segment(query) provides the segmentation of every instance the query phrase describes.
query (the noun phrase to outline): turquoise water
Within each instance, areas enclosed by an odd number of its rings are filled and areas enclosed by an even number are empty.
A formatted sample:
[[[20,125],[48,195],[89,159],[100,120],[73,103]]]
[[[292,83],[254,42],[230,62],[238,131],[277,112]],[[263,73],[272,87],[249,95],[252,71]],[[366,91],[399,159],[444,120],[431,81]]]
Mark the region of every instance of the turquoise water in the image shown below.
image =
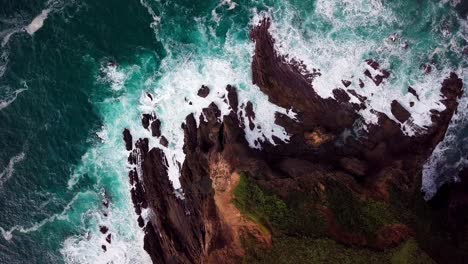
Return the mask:
[[[393,73],[389,82],[371,91],[372,85],[362,91],[369,99],[368,106],[388,114],[391,100],[397,97],[405,107],[414,99],[405,90],[411,84],[420,94],[421,100],[412,111],[415,125],[423,126],[428,122],[427,109],[437,108],[439,83],[449,71],[455,71],[468,82],[468,77],[462,72],[467,66],[466,55],[461,55],[467,44],[467,25],[449,1],[395,1],[361,0],[357,1],[247,0],[230,1],[150,0],[132,1],[114,0],[50,1],[2,0],[0,7],[0,228],[0,263],[146,263],[150,261],[142,247],[142,234],[137,225],[130,198],[127,177],[126,153],[122,140],[122,128],[129,127],[135,137],[149,136],[149,132],[141,129],[140,114],[155,111],[163,122],[162,131],[171,143],[165,151],[172,165],[170,173],[174,186],[178,187],[176,163],[183,161],[181,123],[189,112],[197,113],[211,101],[217,102],[223,111],[227,111],[220,98],[227,83],[240,88],[240,101],[253,100],[261,130],[246,131],[248,142],[255,148],[255,140],[270,140],[272,135],[288,140],[283,129],[273,124],[274,111],[280,111],[293,115],[291,111],[270,105],[267,100],[251,82],[250,65],[253,47],[249,40],[249,29],[263,16],[272,17],[274,22],[271,30],[280,51],[302,59],[309,68],[320,68],[323,76],[312,84],[325,98],[341,79],[357,80],[365,69],[364,59],[375,58]],[[467,122],[462,108],[450,131],[453,136],[445,143],[451,154],[435,156],[432,164],[451,163],[455,171],[467,161],[459,158],[467,151]],[[454,175],[428,174],[428,190]],[[202,84],[209,85],[214,92],[205,100],[194,95]],[[47,16],[31,35],[31,23],[44,9]],[[99,230],[99,225],[106,225],[112,234],[112,243],[108,244]],[[428,62],[433,66],[432,74],[423,74],[419,66]],[[374,118],[370,112],[362,112],[362,116],[370,123]],[[109,209],[102,205],[103,199],[110,199]],[[155,100],[148,100],[145,93],[151,93]],[[397,41],[388,40],[391,35],[397,36]],[[155,147],[159,143],[155,140],[149,143]],[[412,124],[405,124],[410,132]]]

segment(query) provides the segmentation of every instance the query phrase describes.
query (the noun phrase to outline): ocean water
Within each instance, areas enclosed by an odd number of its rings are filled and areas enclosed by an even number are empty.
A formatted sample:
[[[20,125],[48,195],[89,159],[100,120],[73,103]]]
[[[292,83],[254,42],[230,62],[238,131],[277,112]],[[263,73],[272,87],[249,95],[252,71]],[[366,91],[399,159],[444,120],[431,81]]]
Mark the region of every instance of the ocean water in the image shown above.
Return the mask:
[[[277,50],[293,58],[302,60],[308,69],[319,68],[323,75],[312,82],[320,96],[329,97],[343,79],[352,80],[355,87],[367,68],[365,59],[374,58],[392,72],[391,78],[379,87],[367,81],[364,89],[355,88],[368,98],[368,108],[390,114],[390,102],[395,99],[411,111],[413,118],[403,126],[409,135],[429,124],[428,109],[443,109],[439,92],[441,80],[453,70],[467,82],[467,55],[462,53],[468,45],[468,27],[466,21],[466,4],[459,1],[307,0],[203,0],[143,0],[137,1],[111,0],[52,0],[46,1],[0,0],[0,232],[0,263],[149,263],[150,259],[143,249],[143,234],[138,228],[129,193],[127,156],[122,139],[122,130],[129,127],[134,137],[150,137],[150,133],[141,128],[140,114],[154,112],[162,121],[162,131],[171,144],[163,149],[169,158],[171,180],[176,188],[180,187],[176,164],[183,161],[181,123],[189,113],[201,114],[201,109],[214,100],[223,112],[230,111],[222,99],[227,83],[239,88],[240,103],[252,100],[257,117],[255,130],[246,129],[246,137],[251,147],[258,148],[258,141],[271,140],[274,135],[286,142],[289,138],[285,130],[274,124],[274,112],[281,112],[294,117],[294,109],[283,109],[268,103],[267,99],[251,81],[250,67],[253,45],[249,39],[249,29],[264,17],[271,17],[273,21],[271,32],[276,39]],[[445,139],[426,163],[423,175],[423,189],[429,198],[444,181],[455,180],[457,171],[467,163],[468,143],[467,99],[465,94]],[[201,85],[208,85],[212,91],[206,99],[195,95]],[[108,227],[113,239],[109,244],[99,230],[101,225]],[[370,111],[362,111],[362,115],[368,124],[377,119]],[[419,101],[406,91],[410,85],[419,93]],[[424,74],[421,64],[431,64],[432,73]],[[151,139],[150,146],[161,146],[156,139]]]

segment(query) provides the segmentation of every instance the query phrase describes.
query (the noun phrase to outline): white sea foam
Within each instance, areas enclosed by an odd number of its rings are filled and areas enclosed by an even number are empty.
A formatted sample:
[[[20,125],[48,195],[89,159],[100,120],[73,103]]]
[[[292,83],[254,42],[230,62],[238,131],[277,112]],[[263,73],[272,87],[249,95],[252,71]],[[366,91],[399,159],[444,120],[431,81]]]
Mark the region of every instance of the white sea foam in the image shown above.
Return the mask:
[[[153,21],[150,25],[151,28],[156,31],[158,26],[159,25],[161,21],[161,17],[157,15],[156,14],[156,13],[151,6],[146,0],[140,0],[140,3],[146,8],[148,12],[151,16],[153,20]]]
[[[142,69],[145,66],[113,65],[104,65],[102,69],[104,76],[101,80],[115,90],[114,97],[98,102],[97,106],[103,119],[104,128],[97,134],[103,141],[91,149],[83,156],[81,164],[73,173],[69,182],[69,189],[73,189],[83,176],[94,177],[98,186],[106,186],[117,201],[111,204],[108,218],[103,218],[99,212],[88,213],[83,218],[95,224],[86,228],[87,234],[68,238],[64,243],[61,251],[67,263],[150,263],[149,257],[143,249],[143,233],[137,225],[131,203],[127,173],[130,166],[124,167],[128,153],[123,147],[122,136],[123,129],[127,128],[131,131],[134,142],[139,138],[148,138],[150,147],[159,147],[165,152],[169,165],[169,177],[176,189],[180,188],[179,175],[179,166],[183,163],[185,156],[182,150],[184,134],[180,126],[188,115],[193,113],[198,121],[202,115],[201,110],[213,101],[225,115],[230,111],[229,105],[223,100],[227,96],[226,85],[231,84],[238,88],[240,106],[250,100],[253,104],[256,115],[254,130],[246,126],[246,138],[251,147],[259,148],[259,141],[273,141],[273,135],[286,142],[290,138],[283,128],[274,124],[275,112],[281,112],[295,118],[294,112],[276,106],[269,103],[266,96],[255,86],[251,84],[250,64],[254,46],[248,40],[240,41],[233,38],[234,33],[228,31],[225,46],[211,46],[217,41],[210,41],[215,36],[216,28],[204,26],[205,18],[197,18],[200,40],[209,47],[205,49],[187,51],[185,45],[177,46],[172,42],[166,46],[167,56],[160,64],[160,70],[152,76],[146,76]],[[325,97],[331,96],[330,87],[341,83],[341,78],[347,78],[356,84],[357,77],[356,72],[362,73],[368,67],[363,58],[368,49],[381,47],[383,42],[370,42],[364,39],[353,39],[356,43],[349,46],[330,37],[307,32],[307,38],[295,28],[291,17],[286,17],[283,27],[273,25],[272,32],[279,39],[278,49],[304,60],[309,67],[317,65],[321,69],[323,74],[330,68],[330,73],[317,80],[318,93]],[[141,127],[141,113],[153,113],[162,121],[162,133],[169,141],[169,147],[160,146],[159,139],[151,136],[151,132]],[[375,92],[381,93],[382,98],[373,97],[368,100],[386,111],[394,95],[383,86],[377,87],[372,82],[366,82],[365,96]],[[352,1],[345,1],[349,6],[342,11],[353,17],[381,14],[388,12],[377,1],[370,1],[369,8],[360,10],[354,6]],[[156,31],[161,20],[151,6],[149,1],[141,0],[142,5],[146,7],[153,20],[150,26]],[[97,227],[100,224],[106,225],[114,235],[111,245],[106,244]],[[202,98],[196,95],[201,85],[207,85],[211,91],[207,98]],[[401,96],[400,92],[397,97],[406,108],[409,103],[410,95]],[[219,7],[236,8],[232,1],[221,1]],[[393,24],[391,13],[387,18],[374,20],[376,25],[381,21]],[[385,48],[392,50],[393,54],[400,54],[390,42]],[[375,114],[363,112],[367,120],[375,120]],[[423,93],[425,86],[416,87],[421,97],[430,96]],[[317,62],[310,54],[315,52],[324,57]],[[424,113],[424,102],[415,108]],[[152,213],[145,210],[143,214],[145,219]],[[328,9],[325,2],[321,1],[318,5]],[[108,245],[106,253],[101,249],[101,245]],[[213,54],[212,50],[221,50],[221,54]],[[328,85],[324,80],[328,78],[332,80]],[[215,20],[224,18],[211,15]],[[343,28],[347,23],[335,25]],[[183,55],[175,56],[175,50]],[[437,78],[436,70],[431,78]],[[309,43],[320,44],[317,48]],[[148,79],[140,81],[141,75]],[[301,51],[308,55],[303,58]],[[436,80],[427,80],[427,84]],[[134,111],[137,104],[139,111]],[[333,15],[335,11],[327,13]]]
[[[106,127],[102,127],[101,131],[96,132],[96,135],[101,139],[102,143],[104,143],[108,141],[109,139],[108,131],[104,128]]]
[[[5,48],[9,41],[12,35],[24,31],[24,27],[29,21],[21,16],[17,15],[7,19],[2,19],[0,20],[0,24],[3,24],[4,26],[8,26],[8,28],[5,28],[0,32],[1,48]],[[6,52],[6,49],[2,50]]]
[[[41,28],[44,24],[44,22],[47,18],[51,9],[43,9],[40,14],[33,19],[30,23],[30,24],[25,27],[25,29],[28,34],[32,35]]]
[[[4,73],[5,73],[9,60],[9,54],[7,50],[2,50],[0,56],[0,78],[3,77]]]
[[[238,4],[235,2],[231,0],[221,0],[216,7],[212,10],[211,14],[212,16],[212,20],[219,24],[219,23],[221,20],[221,18],[217,12],[218,9],[223,7],[226,6],[227,8],[227,10],[232,10],[236,8]]]
[[[140,113],[134,110],[139,100],[141,86],[136,88],[125,81],[136,74],[140,74],[141,67],[121,65],[113,62],[100,67],[101,75],[98,79],[102,84],[107,85],[113,90],[117,91],[113,97],[97,102],[97,108],[101,115],[104,126],[96,133],[100,140],[82,156],[80,164],[73,171],[68,182],[68,189],[73,190],[80,181],[86,177],[96,182],[96,186],[101,186],[102,192],[106,192],[110,203],[109,208],[105,208],[107,218],[103,215],[100,209],[92,208],[81,218],[84,224],[80,227],[87,232],[80,235],[68,237],[63,244],[61,251],[66,263],[120,263],[124,264],[139,263],[151,263],[150,258],[143,248],[143,231],[138,226],[137,217],[134,213],[130,195],[130,187],[128,181],[128,169],[125,165],[128,157],[128,153],[122,144],[122,132],[124,128],[130,128],[134,141],[140,138],[151,138],[151,133],[147,130],[141,128]],[[101,225],[108,227],[112,236],[111,243],[105,242],[105,235],[101,234],[98,227]],[[147,99],[143,99],[143,102],[152,103]],[[102,245],[106,246],[106,252],[101,247]],[[139,92],[133,92],[134,87]]]
[[[225,46],[226,55],[221,56],[206,56],[196,57],[174,62],[173,58],[168,58],[172,62],[164,61],[168,64],[164,66],[167,70],[159,80],[154,83],[154,100],[156,107],[156,112],[162,123],[162,134],[169,140],[170,144],[168,148],[163,148],[168,159],[169,165],[169,176],[175,188],[179,188],[179,164],[183,163],[185,156],[182,149],[184,143],[183,132],[180,126],[185,120],[186,116],[193,113],[197,122],[202,113],[202,109],[206,107],[213,101],[221,111],[221,116],[230,113],[230,105],[223,100],[227,97],[226,85],[230,84],[238,88],[239,104],[245,103],[250,100],[253,104],[256,115],[254,130],[250,130],[247,125],[245,130],[247,139],[251,147],[256,148],[261,147],[257,142],[269,141],[273,143],[273,135],[287,142],[289,137],[283,128],[274,124],[275,112],[283,113],[294,117],[293,113],[268,102],[267,96],[260,92],[258,87],[252,86],[249,68],[250,60],[253,53],[253,46],[249,43],[237,43],[229,38]],[[207,85],[210,89],[209,95],[205,98],[197,97],[197,91],[203,85]],[[152,110],[143,105],[139,108],[143,111]]]
[[[113,263],[117,264],[146,263],[152,263],[150,257],[143,249],[143,233],[137,225],[137,219],[129,219],[129,215],[134,215],[132,211],[127,215],[120,212],[111,212],[108,217],[104,218],[101,214],[94,212],[92,214],[96,220],[97,225],[93,228],[83,235],[74,236],[67,238],[64,242],[61,251],[66,263],[75,264],[102,264]],[[106,241],[106,235],[101,234],[97,226],[102,225],[109,228],[108,234],[111,234],[111,244]],[[102,244],[106,247],[106,252],[101,248]],[[122,229],[122,223],[127,225]],[[137,231],[132,233],[130,230]]]
[[[21,31],[22,30],[18,28],[15,28],[11,29],[0,32],[1,44],[0,46],[3,48],[9,42],[10,38],[12,35]],[[0,75],[1,77],[1,73]]]
[[[430,199],[435,195],[437,191],[444,183],[452,181],[458,181],[457,175],[464,167],[468,166],[468,138],[466,134],[468,131],[468,94],[465,94],[459,102],[458,110],[452,119],[447,131],[444,139],[437,145],[432,154],[423,166],[422,177],[422,189],[424,192],[426,200]]]
[[[5,240],[11,240],[13,237],[13,232],[17,232],[26,233],[34,232],[38,230],[48,223],[51,223],[57,220],[66,220],[68,216],[67,215],[70,210],[71,209],[73,204],[83,195],[85,195],[89,193],[90,192],[87,192],[83,193],[79,193],[73,197],[73,199],[64,207],[63,211],[57,214],[55,214],[47,218],[46,218],[39,222],[35,223],[28,227],[27,227],[20,225],[16,225],[9,229],[10,230],[6,230],[0,226],[0,230]]]
[[[1,110],[7,107],[16,100],[17,96],[21,93],[27,90],[26,88],[22,88],[22,89],[15,90],[13,93],[8,95],[7,98],[1,99],[0,100],[0,110]]]
[[[352,33],[365,22],[376,25],[391,25],[396,19],[391,10],[385,7],[378,0],[364,1],[318,1],[315,10],[315,20],[303,19],[298,21],[299,14],[292,8],[286,8],[282,10],[256,13],[252,23],[256,24],[265,16],[275,16],[270,31],[275,39],[275,48],[282,54],[288,54],[290,60],[303,61],[309,70],[320,69],[321,75],[312,82],[315,91],[323,98],[333,97],[333,88],[344,88],[341,80],[348,80],[353,83],[347,89],[353,89],[363,96],[367,97],[366,103],[368,107],[360,113],[368,123],[374,123],[378,120],[373,111],[383,112],[390,118],[399,123],[391,112],[391,100],[396,100],[413,115],[403,126],[405,134],[414,135],[418,129],[428,126],[432,123],[429,110],[433,109],[441,111],[446,107],[440,103],[441,97],[439,91],[443,80],[452,70],[461,75],[462,69],[446,67],[439,69],[433,67],[431,74],[425,74],[421,71],[409,75],[408,70],[414,70],[414,59],[411,55],[411,46],[405,48],[405,40],[401,38],[392,42],[388,36],[381,39],[374,37],[370,39]],[[396,58],[404,63],[396,72],[392,72],[390,78],[378,86],[374,82],[364,75],[364,71],[369,70],[373,76],[379,73],[366,63],[365,59],[377,59],[382,68],[389,68],[391,59]],[[333,29],[327,33],[314,29],[320,26],[317,21],[317,17],[324,17],[333,23]],[[420,96],[420,102],[411,94],[407,93],[407,86],[412,86]],[[372,52],[379,54],[378,58],[368,57]],[[359,88],[359,80],[363,80],[364,88]],[[353,102],[358,102],[357,98],[349,94]],[[412,101],[414,106],[410,107]]]
[[[25,156],[25,153],[23,152],[20,153],[14,156],[10,159],[8,164],[0,174],[0,187],[2,187],[4,183],[10,179],[13,175],[15,171],[15,165],[20,162],[24,160]]]
[[[117,91],[120,90],[123,86],[126,80],[127,75],[119,69],[117,64],[113,63],[106,63],[108,64],[102,66],[100,70],[103,75],[100,79],[100,80],[105,82],[110,83],[112,89]]]

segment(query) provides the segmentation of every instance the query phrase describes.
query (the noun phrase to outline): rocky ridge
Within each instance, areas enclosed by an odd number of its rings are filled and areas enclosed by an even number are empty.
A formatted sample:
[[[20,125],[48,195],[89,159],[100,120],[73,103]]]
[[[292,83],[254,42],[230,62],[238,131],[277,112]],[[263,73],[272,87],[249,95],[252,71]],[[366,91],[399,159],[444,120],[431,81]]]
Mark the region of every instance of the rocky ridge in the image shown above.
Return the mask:
[[[357,111],[367,106],[363,96],[360,104],[351,103],[348,93],[359,95],[359,91],[348,90],[349,81],[343,80],[343,87],[338,87],[333,91],[335,98],[322,98],[315,92],[311,81],[319,75],[318,70],[308,71],[299,62],[289,63],[284,59],[287,54],[278,54],[274,47],[274,40],[269,32],[270,20],[266,19],[252,30],[251,37],[255,44],[255,53],[252,63],[253,81],[272,103],[297,112],[296,119],[277,113],[275,123],[285,128],[291,138],[287,143],[275,138],[275,144],[260,141],[261,149],[251,149],[245,139],[244,129],[253,129],[251,120],[256,116],[251,103],[238,106],[236,87],[226,86],[231,113],[223,116],[214,102],[202,111],[205,118],[200,118],[198,127],[194,115],[189,115],[182,126],[185,138],[184,151],[186,159],[180,166],[180,181],[184,193],[182,199],[174,190],[167,174],[167,159],[161,149],[148,147],[148,139],[138,139],[134,145],[130,130],[123,133],[126,149],[130,151],[128,163],[136,168],[129,171],[132,198],[140,227],[145,230],[145,249],[150,255],[154,263],[239,263],[248,252],[243,242],[244,237],[252,237],[262,249],[268,250],[275,242],[273,227],[266,233],[259,224],[229,206],[235,198],[232,194],[237,182],[239,173],[243,173],[262,188],[285,200],[293,193],[313,193],[318,198],[310,202],[310,206],[324,219],[326,236],[342,244],[366,248],[378,251],[394,248],[410,238],[418,238],[423,232],[417,229],[417,223],[402,221],[382,224],[371,230],[371,234],[345,226],[333,204],[331,192],[348,193],[359,203],[370,200],[392,207],[394,194],[403,197],[419,194],[422,165],[443,138],[451,118],[458,106],[457,100],[462,94],[463,82],[454,72],[441,84],[442,103],[447,107],[444,111],[431,111],[432,126],[422,129],[414,136],[407,136],[402,130],[402,124],[411,118],[411,114],[396,101],[391,102],[392,113],[398,122],[378,112],[378,124],[368,126],[367,130],[356,130],[356,126],[363,122]],[[447,234],[466,229],[466,220],[458,211],[466,207],[466,190],[457,185],[446,187],[451,190],[435,207],[440,219],[451,219],[458,229],[446,230]],[[435,261],[461,263],[468,257],[458,250],[466,239],[463,235],[457,238],[445,238],[444,243],[450,248],[444,253],[433,249],[439,244],[430,244],[421,246]],[[144,114],[141,125],[167,145],[167,141],[160,131],[161,123],[154,114]],[[393,73],[380,68],[378,62],[369,59],[367,63],[374,69],[380,69],[381,74],[373,76],[370,72],[364,74],[378,86]],[[209,88],[205,86],[199,89],[199,96],[204,97],[209,93]],[[144,218],[144,209],[149,209],[148,217]],[[247,121],[240,114],[241,110],[246,113]]]

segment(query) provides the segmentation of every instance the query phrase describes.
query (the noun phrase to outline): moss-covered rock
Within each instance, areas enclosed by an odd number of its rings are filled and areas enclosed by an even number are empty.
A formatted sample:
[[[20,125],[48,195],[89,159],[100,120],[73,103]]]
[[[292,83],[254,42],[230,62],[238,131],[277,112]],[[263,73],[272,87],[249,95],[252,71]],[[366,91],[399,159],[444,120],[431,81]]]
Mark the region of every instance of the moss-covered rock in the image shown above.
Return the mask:
[[[243,214],[262,226],[272,234],[272,244],[271,248],[258,247],[256,240],[246,233],[242,239],[246,254],[243,260],[244,263],[361,263],[383,263],[402,264],[433,263],[432,259],[420,249],[416,240],[410,239],[395,248],[379,251],[373,250],[368,247],[351,247],[337,242],[326,234],[327,224],[318,207],[327,206],[332,211],[336,221],[351,232],[359,232],[373,237],[384,226],[396,223],[400,220],[389,205],[383,202],[366,199],[362,199],[345,187],[335,182],[327,181],[326,188],[327,197],[325,201],[319,199],[314,195],[299,192],[290,194],[285,201],[269,190],[263,189],[258,185],[246,174],[241,174],[241,179],[234,192],[235,198],[233,202]]]

